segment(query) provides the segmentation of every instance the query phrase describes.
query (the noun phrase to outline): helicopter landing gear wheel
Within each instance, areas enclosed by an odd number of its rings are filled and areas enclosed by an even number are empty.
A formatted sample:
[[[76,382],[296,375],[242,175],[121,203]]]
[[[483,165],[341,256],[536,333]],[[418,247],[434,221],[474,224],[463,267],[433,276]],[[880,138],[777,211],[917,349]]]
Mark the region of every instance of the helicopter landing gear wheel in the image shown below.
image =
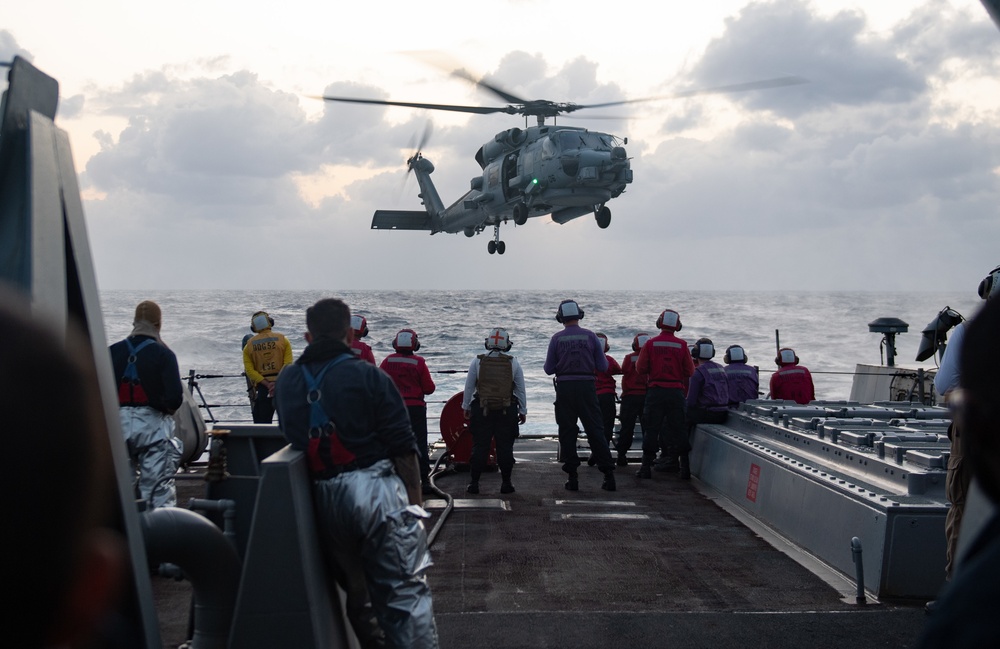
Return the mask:
[[[489,254],[497,253],[502,255],[505,251],[505,243],[499,239],[500,224],[498,223],[494,225],[494,239],[488,243],[488,250]]]
[[[604,229],[609,227],[611,220],[611,211],[607,206],[603,205],[595,211],[595,218],[599,228]]]
[[[527,205],[523,202],[519,202],[514,206],[513,213],[513,219],[516,225],[525,225],[528,218],[528,210]]]

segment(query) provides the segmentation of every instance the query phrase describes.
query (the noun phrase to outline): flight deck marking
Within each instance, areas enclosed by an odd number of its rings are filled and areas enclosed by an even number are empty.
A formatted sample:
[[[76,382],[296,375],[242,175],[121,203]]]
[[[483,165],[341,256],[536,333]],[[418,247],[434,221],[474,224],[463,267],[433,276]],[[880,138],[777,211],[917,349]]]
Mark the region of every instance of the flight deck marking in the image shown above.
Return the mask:
[[[582,500],[578,499],[574,500],[566,499],[557,499],[553,502],[557,505],[591,505],[636,507],[635,502],[625,501],[607,501],[601,500],[597,501],[591,500]]]
[[[558,513],[553,512],[550,517],[550,520],[593,520],[597,519],[610,520],[648,520],[653,517],[647,514],[630,513]]]
[[[511,510],[509,501],[499,499],[487,498],[479,499],[467,498],[461,499],[457,498],[452,501],[454,509],[461,509],[468,510],[483,509],[509,511]],[[423,508],[431,510],[444,509],[448,503],[442,499],[436,498],[424,501]]]

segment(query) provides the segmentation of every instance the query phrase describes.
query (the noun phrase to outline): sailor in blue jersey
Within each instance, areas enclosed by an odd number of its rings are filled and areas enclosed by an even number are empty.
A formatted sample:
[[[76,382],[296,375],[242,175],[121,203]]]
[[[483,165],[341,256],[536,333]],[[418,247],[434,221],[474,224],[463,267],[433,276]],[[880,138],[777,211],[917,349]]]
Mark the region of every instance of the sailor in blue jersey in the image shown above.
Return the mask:
[[[308,345],[299,359],[281,371],[274,395],[281,431],[294,449],[305,451],[313,480],[319,529],[338,578],[347,593],[348,616],[364,647],[383,646],[378,633],[372,630],[371,609],[384,636],[384,647],[436,649],[438,642],[430,590],[425,574],[431,563],[423,519],[420,473],[416,443],[404,401],[388,375],[352,353],[350,343],[353,336],[349,307],[340,300],[322,299],[306,311]]]
[[[602,489],[615,492],[614,464],[604,432],[595,383],[597,371],[607,371],[607,362],[603,344],[594,333],[579,326],[579,320],[584,317],[584,312],[574,300],[563,300],[557,309],[556,320],[564,325],[564,329],[551,337],[543,370],[549,375],[555,375],[556,385],[555,415],[558,427],[559,445],[564,471],[570,476],[564,487],[570,491],[578,490],[578,467],[580,463],[576,448],[577,420],[583,425],[591,452],[604,476]]]

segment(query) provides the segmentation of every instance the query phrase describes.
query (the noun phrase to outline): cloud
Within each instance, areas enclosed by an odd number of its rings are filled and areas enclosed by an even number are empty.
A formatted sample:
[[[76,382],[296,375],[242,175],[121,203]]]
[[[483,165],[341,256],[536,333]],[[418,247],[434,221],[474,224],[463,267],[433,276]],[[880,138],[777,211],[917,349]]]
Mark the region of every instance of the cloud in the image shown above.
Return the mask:
[[[86,203],[100,276],[107,287],[334,288],[482,288],[496,283],[515,288],[947,289],[995,264],[1000,196],[1000,128],[993,110],[972,105],[957,89],[994,78],[1000,38],[985,17],[930,1],[883,32],[873,32],[858,10],[824,15],[809,1],[777,0],[746,5],[685,69],[680,88],[704,88],[794,73],[810,80],[806,85],[636,107],[635,117],[650,124],[648,137],[635,122],[576,113],[572,124],[629,136],[635,182],[611,203],[612,227],[600,231],[589,214],[562,226],[537,217],[523,227],[501,227],[508,251],[502,258],[485,254],[492,230],[479,237],[370,230],[374,209],[421,209],[416,184],[404,166],[429,118],[436,126],[423,154],[437,166],[433,178],[446,205],[457,199],[480,171],[472,156],[495,134],[525,121],[508,115],[462,117],[329,102],[316,112],[309,102],[248,71],[182,73],[183,65],[147,71],[89,97],[80,112],[101,111],[114,122],[95,134],[101,150],[85,163],[84,185],[95,196]],[[518,97],[592,104],[628,98],[617,84],[601,80],[601,62],[582,56],[554,66],[545,52],[515,50],[501,57],[486,78]],[[436,102],[436,96],[399,97],[367,80],[345,79],[326,86],[328,95]],[[504,105],[501,99],[468,85],[468,104]],[[303,183],[315,188],[316,195],[304,196]]]
[[[29,51],[19,46],[13,34],[6,30],[0,29],[0,62],[10,62],[16,54],[29,61],[34,58]]]
[[[697,85],[712,86],[739,81],[795,74],[808,78],[810,84],[771,91],[751,92],[732,95],[734,101],[754,110],[770,110],[781,116],[795,118],[810,112],[827,110],[837,106],[862,106],[873,102],[899,104],[913,100],[927,90],[927,80],[914,64],[903,59],[889,41],[866,33],[866,21],[864,15],[855,11],[842,11],[828,18],[820,16],[809,3],[798,0],[776,0],[750,3],[737,15],[726,20],[726,32],[709,44],[702,59],[695,65],[690,75],[691,82]]]

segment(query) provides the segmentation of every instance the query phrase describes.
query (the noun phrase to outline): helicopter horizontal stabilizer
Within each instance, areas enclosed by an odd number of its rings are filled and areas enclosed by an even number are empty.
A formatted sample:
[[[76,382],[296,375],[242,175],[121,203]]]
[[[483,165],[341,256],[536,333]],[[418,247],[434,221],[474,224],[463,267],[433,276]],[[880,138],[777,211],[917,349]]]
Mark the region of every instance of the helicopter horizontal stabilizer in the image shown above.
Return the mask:
[[[372,229],[420,230],[427,231],[432,231],[431,216],[425,211],[387,210],[377,210],[374,214],[371,226]]]

